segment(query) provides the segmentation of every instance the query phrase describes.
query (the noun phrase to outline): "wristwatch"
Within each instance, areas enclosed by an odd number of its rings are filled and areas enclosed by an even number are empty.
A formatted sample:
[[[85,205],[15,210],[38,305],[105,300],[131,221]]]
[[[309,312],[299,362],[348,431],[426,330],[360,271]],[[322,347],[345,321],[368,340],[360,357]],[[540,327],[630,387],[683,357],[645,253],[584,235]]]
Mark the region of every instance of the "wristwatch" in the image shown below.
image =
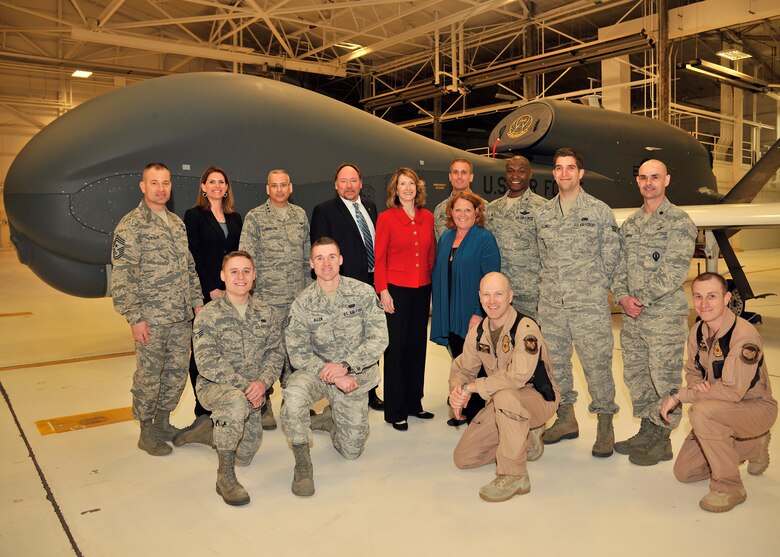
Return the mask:
[[[466,394],[472,394],[472,393],[468,388],[468,383],[464,383],[461,387],[462,392]]]
[[[675,387],[676,388],[672,388],[669,392],[669,396],[673,398],[678,404],[681,404],[681,402],[677,395],[678,395],[679,389]]]
[[[352,370],[351,366],[349,365],[347,361],[341,361],[340,364],[347,369],[347,373],[350,373]]]

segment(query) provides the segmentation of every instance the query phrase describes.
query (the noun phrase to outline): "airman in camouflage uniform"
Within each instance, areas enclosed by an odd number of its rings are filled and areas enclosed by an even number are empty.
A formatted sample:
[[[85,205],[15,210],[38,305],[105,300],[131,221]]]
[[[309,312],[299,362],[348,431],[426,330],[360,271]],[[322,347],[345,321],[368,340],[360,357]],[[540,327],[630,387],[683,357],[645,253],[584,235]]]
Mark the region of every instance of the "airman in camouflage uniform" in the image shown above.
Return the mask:
[[[194,307],[196,314],[202,305],[199,281],[188,245],[185,227],[180,218],[165,208],[171,192],[170,172],[162,163],[152,163],[144,169],[140,185],[144,198],[138,207],[123,217],[115,230],[112,251],[111,293],[115,309],[126,318],[131,327],[136,349],[136,370],[133,377],[133,418],[140,420],[141,430],[138,447],[155,456],[168,455],[172,450],[168,443],[179,431],[169,423],[169,414],[177,405],[186,383],[190,351],[191,322]]]
[[[688,306],[683,289],[693,255],[697,230],[687,213],[670,203],[664,194],[671,178],[664,163],[657,160],[648,160],[640,166],[637,182],[645,204],[627,219],[621,227],[622,256],[613,285],[614,298],[625,308],[621,331],[621,344],[624,367],[624,379],[632,399],[634,416],[641,419],[640,431],[633,437],[615,444],[615,451],[629,455],[629,461],[647,467],[673,458],[669,434],[680,423],[680,413],[673,413],[668,423],[664,423],[659,414],[660,402],[672,388],[680,388],[684,346],[687,330]]]
[[[291,304],[300,291],[311,283],[310,269],[308,259],[310,248],[309,222],[304,209],[288,202],[293,189],[288,173],[283,169],[269,171],[266,189],[269,198],[265,203],[253,209],[247,214],[242,231],[239,247],[250,254],[255,261],[264,261],[256,270],[255,292],[266,303],[275,306],[285,317]],[[263,423],[265,429],[276,429],[276,423],[269,397],[263,409]],[[290,370],[289,360],[285,359],[281,380],[284,385]],[[273,387],[269,386],[268,397],[273,393]]]
[[[562,148],[555,153],[553,174],[560,193],[541,208],[536,217],[539,250],[541,261],[538,318],[548,345],[554,378],[561,392],[561,402],[554,425],[543,435],[545,444],[578,437],[579,433],[573,407],[577,396],[573,383],[571,359],[573,344],[582,364],[592,400],[588,410],[598,414],[597,438],[592,451],[593,456],[606,457],[613,453],[614,436],[612,417],[618,410],[615,400],[615,389],[611,366],[613,342],[608,292],[620,255],[620,240],[614,214],[607,205],[586,193],[579,185],[585,171],[582,157],[572,149]]]
[[[507,161],[505,175],[509,189],[506,195],[490,203],[485,211],[485,228],[491,231],[495,237],[500,250],[502,272],[509,278],[514,295],[512,305],[516,311],[535,319],[538,304],[539,272],[540,265],[535,218],[535,214],[539,208],[545,204],[546,200],[528,189],[532,173],[529,161],[525,157],[515,156]]]
[[[435,208],[433,213],[434,219],[434,229],[435,241],[438,242],[443,232],[447,230],[446,224],[447,220],[446,210],[447,204],[451,198],[453,193],[460,191],[471,191],[471,184],[474,177],[472,164],[468,161],[464,159],[454,159],[450,166],[449,178],[452,189],[451,196],[439,203]]]
[[[384,313],[371,286],[338,274],[342,259],[337,245],[331,238],[323,237],[314,243],[311,250],[311,261],[317,280],[303,291],[292,304],[285,332],[288,353],[295,370],[284,389],[284,403],[281,413],[283,428],[294,452],[296,462],[292,490],[295,495],[310,495],[314,493],[313,472],[309,450],[309,439],[312,430],[330,431],[333,446],[346,459],[355,459],[362,453],[369,432],[367,392],[379,383],[378,361],[388,344],[388,334]],[[321,398],[326,398],[330,404],[321,415],[310,417],[309,408]]]
[[[262,422],[260,408],[267,394],[267,390],[278,378],[284,358],[280,327],[281,317],[272,306],[265,305],[257,296],[248,296],[254,277],[254,266],[248,252],[236,251],[227,255],[223,263],[222,277],[226,285],[226,295],[208,304],[195,320],[193,331],[193,344],[199,375],[196,386],[198,397],[204,407],[210,411],[213,424],[213,443],[219,455],[217,489],[227,504],[240,505],[249,503],[249,496],[235,477],[233,463],[244,466],[249,464],[259,449],[262,441]]]

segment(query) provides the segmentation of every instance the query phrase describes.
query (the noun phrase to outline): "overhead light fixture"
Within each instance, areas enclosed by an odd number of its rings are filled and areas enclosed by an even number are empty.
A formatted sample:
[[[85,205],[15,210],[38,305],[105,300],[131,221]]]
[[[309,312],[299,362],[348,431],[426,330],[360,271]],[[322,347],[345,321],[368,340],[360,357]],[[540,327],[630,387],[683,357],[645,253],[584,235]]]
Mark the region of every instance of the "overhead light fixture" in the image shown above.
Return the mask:
[[[362,45],[346,42],[341,42],[343,43],[338,43],[334,45],[336,47],[352,51],[362,48]]]
[[[766,93],[770,87],[769,83],[760,79],[727,67],[700,59],[695,59],[688,62],[682,62],[677,64],[677,68],[695,72],[717,80],[722,83],[746,90],[755,93]]]
[[[72,77],[83,78],[89,78],[93,73],[92,71],[84,70],[75,70],[71,75]]]
[[[726,50],[722,50],[716,53],[717,56],[733,61],[743,60],[752,57],[752,55],[741,51],[738,49],[730,49]]]
[[[639,32],[577,45],[522,59],[494,65],[489,68],[467,73],[461,76],[462,83],[472,89],[488,86],[510,80],[517,79],[522,76],[562,70],[575,66],[583,65],[651,49],[655,43],[644,29]]]
[[[644,29],[639,32],[582,44],[522,59],[502,63],[461,75],[457,93],[465,94],[477,88],[481,88],[517,79],[522,76],[561,70],[574,66],[587,64],[615,57],[651,49],[655,42]],[[366,110],[375,110],[431,98],[435,96],[456,92],[431,83],[422,83],[361,99]],[[507,99],[502,93],[496,93],[496,99],[516,101],[520,98]],[[365,54],[358,50],[353,56]]]

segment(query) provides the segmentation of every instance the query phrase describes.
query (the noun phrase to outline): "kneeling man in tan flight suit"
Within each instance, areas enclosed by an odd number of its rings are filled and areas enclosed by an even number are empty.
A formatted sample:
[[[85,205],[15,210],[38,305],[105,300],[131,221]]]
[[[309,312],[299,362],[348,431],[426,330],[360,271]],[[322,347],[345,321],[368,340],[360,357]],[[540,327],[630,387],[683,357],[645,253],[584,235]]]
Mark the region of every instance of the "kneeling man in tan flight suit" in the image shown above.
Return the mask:
[[[692,431],[685,440],[675,462],[674,473],[678,480],[685,483],[710,479],[710,492],[700,500],[700,508],[712,512],[725,512],[745,501],[747,496],[740,475],[739,464],[748,460],[747,472],[753,475],[761,475],[769,465],[770,430],[777,417],[777,402],[773,399],[761,338],[754,326],[731,312],[727,304],[731,298],[725,279],[717,273],[703,273],[692,282],[693,304],[701,319],[690,331],[687,344],[687,360],[684,367],[686,386],[679,389],[672,389],[668,397],[662,400],[660,412],[663,419],[669,421],[670,413],[683,403],[691,403],[688,413]]]
[[[526,461],[541,458],[543,451],[541,436],[544,424],[555,414],[561,397],[552,377],[547,348],[538,326],[534,320],[517,312],[511,305],[513,294],[507,276],[493,271],[485,276],[480,283],[480,300],[487,317],[469,331],[465,340],[463,353],[452,362],[449,400],[457,419],[472,393],[477,393],[487,401],[485,408],[478,413],[464,433],[454,451],[454,462],[460,469],[472,468],[496,462],[496,479],[481,488],[479,497],[490,502],[505,501],[517,494],[525,494],[531,490]],[[487,377],[476,378],[481,367],[485,369]]]

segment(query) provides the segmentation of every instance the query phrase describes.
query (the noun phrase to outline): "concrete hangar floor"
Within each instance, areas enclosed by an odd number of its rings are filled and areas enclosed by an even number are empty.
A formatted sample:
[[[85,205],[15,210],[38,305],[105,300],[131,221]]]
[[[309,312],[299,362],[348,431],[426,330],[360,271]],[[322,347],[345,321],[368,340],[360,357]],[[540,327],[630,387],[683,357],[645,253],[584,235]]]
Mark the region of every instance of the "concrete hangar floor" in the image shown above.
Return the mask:
[[[425,407],[436,414],[434,421],[411,420],[409,431],[400,433],[384,423],[381,413],[370,411],[371,433],[365,452],[357,461],[346,461],[335,452],[326,436],[316,433],[312,453],[317,493],[311,498],[297,498],[290,491],[294,458],[280,430],[266,433],[261,451],[249,468],[238,468],[238,476],[253,498],[247,507],[228,507],[215,492],[217,456],[204,446],[184,446],[166,457],[154,458],[136,448],[139,424],[129,419],[130,389],[134,360],[128,326],[106,299],[87,300],[66,296],[45,285],[17,261],[12,249],[0,250],[0,380],[3,397],[0,408],[0,555],[46,556],[203,555],[269,554],[274,555],[510,555],[554,552],[563,555],[754,555],[780,555],[780,530],[775,523],[780,504],[780,434],[770,447],[772,464],[763,476],[753,477],[742,471],[748,495],[748,502],[721,516],[699,510],[698,501],[707,491],[707,482],[680,484],[673,478],[671,461],[647,468],[635,466],[623,455],[598,460],[590,455],[597,420],[586,412],[588,398],[581,369],[575,367],[581,437],[547,448],[541,460],[529,464],[532,492],[495,505],[479,499],[478,488],[493,478],[494,466],[468,471],[456,470],[450,455],[462,431],[445,426],[449,358],[443,348],[429,345]],[[750,302],[749,308],[764,315],[761,325],[775,396],[780,395],[780,296]],[[743,252],[740,256],[755,292],[780,292],[780,249]],[[620,411],[614,423],[618,440],[633,434],[638,428],[623,381],[619,337],[620,315],[613,316],[615,341],[614,366]],[[182,427],[192,420],[193,397],[189,385],[171,421]],[[675,456],[689,428],[687,415],[672,437]],[[278,414],[279,392],[271,398]]]

